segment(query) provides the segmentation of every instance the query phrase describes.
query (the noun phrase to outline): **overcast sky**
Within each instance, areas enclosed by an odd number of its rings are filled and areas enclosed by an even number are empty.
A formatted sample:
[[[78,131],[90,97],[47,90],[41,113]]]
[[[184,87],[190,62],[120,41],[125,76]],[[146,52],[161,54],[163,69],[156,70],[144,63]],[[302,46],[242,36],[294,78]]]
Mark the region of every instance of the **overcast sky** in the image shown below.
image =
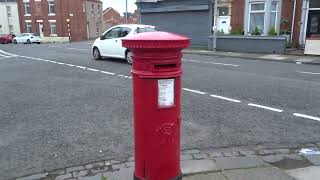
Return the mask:
[[[115,9],[122,14],[124,11],[125,13],[126,1],[127,0],[101,0],[103,1],[103,5],[104,9],[108,7],[111,7]],[[134,12],[135,8],[136,10],[136,6],[135,4],[136,0],[128,0],[128,11],[130,12]]]

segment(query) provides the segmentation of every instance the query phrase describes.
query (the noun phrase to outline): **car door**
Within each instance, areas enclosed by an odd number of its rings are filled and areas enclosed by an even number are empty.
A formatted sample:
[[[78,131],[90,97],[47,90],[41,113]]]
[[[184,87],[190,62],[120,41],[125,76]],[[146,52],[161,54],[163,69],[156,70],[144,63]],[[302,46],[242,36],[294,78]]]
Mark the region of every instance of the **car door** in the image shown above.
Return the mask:
[[[20,34],[16,39],[18,43],[25,42],[23,40],[25,35],[26,34]]]
[[[115,42],[117,41],[119,34],[119,33],[121,30],[121,28],[120,27],[116,27],[112,29],[111,29],[103,35],[100,41],[99,47],[101,55],[104,56],[111,57],[115,57],[115,51],[116,53],[115,46]]]
[[[121,58],[125,58],[125,54],[126,48],[122,47],[122,39],[128,35],[131,31],[131,29],[127,27],[122,27],[119,33],[119,37],[115,39],[114,50],[115,50],[114,55],[115,53],[115,57]]]

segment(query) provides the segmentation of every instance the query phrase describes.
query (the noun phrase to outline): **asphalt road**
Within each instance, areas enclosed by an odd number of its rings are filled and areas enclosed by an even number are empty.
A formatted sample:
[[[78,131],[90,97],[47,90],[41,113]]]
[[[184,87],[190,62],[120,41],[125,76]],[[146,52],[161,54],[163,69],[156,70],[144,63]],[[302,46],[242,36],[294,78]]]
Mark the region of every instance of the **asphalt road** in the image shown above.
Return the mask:
[[[103,159],[118,158],[133,155],[133,121],[130,66],[123,61],[115,59],[106,59],[99,61],[93,61],[90,52],[90,43],[75,43],[71,45],[65,44],[18,45],[0,45],[0,75],[0,179],[6,179],[19,176],[53,170],[59,168],[88,163]],[[182,120],[182,149],[199,148],[203,150],[220,147],[229,147],[259,145],[272,148],[303,144],[320,141],[320,67],[315,65],[299,65],[295,64],[193,55],[185,55],[183,63]]]

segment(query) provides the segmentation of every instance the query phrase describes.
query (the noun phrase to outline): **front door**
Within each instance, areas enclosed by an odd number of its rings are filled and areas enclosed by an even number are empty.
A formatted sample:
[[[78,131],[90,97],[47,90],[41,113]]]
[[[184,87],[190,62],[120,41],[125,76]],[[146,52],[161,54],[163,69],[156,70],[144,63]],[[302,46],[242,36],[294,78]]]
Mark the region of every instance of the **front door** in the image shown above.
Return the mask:
[[[228,34],[229,34],[230,26],[230,19],[231,19],[229,15],[229,8],[227,7],[219,7],[218,10],[218,14],[219,16],[217,18],[217,30],[221,32],[221,33]]]
[[[43,23],[42,22],[38,22],[38,26],[39,30],[38,28],[39,36],[42,37],[43,37]]]

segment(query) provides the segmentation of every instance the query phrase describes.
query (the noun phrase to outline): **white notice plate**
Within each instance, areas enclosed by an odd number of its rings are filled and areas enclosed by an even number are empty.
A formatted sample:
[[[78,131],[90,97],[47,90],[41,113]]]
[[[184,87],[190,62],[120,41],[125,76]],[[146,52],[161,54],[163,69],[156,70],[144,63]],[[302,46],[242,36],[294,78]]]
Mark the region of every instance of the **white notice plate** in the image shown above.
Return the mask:
[[[158,81],[158,106],[161,107],[169,107],[174,105],[174,79],[161,79],[159,80]]]

